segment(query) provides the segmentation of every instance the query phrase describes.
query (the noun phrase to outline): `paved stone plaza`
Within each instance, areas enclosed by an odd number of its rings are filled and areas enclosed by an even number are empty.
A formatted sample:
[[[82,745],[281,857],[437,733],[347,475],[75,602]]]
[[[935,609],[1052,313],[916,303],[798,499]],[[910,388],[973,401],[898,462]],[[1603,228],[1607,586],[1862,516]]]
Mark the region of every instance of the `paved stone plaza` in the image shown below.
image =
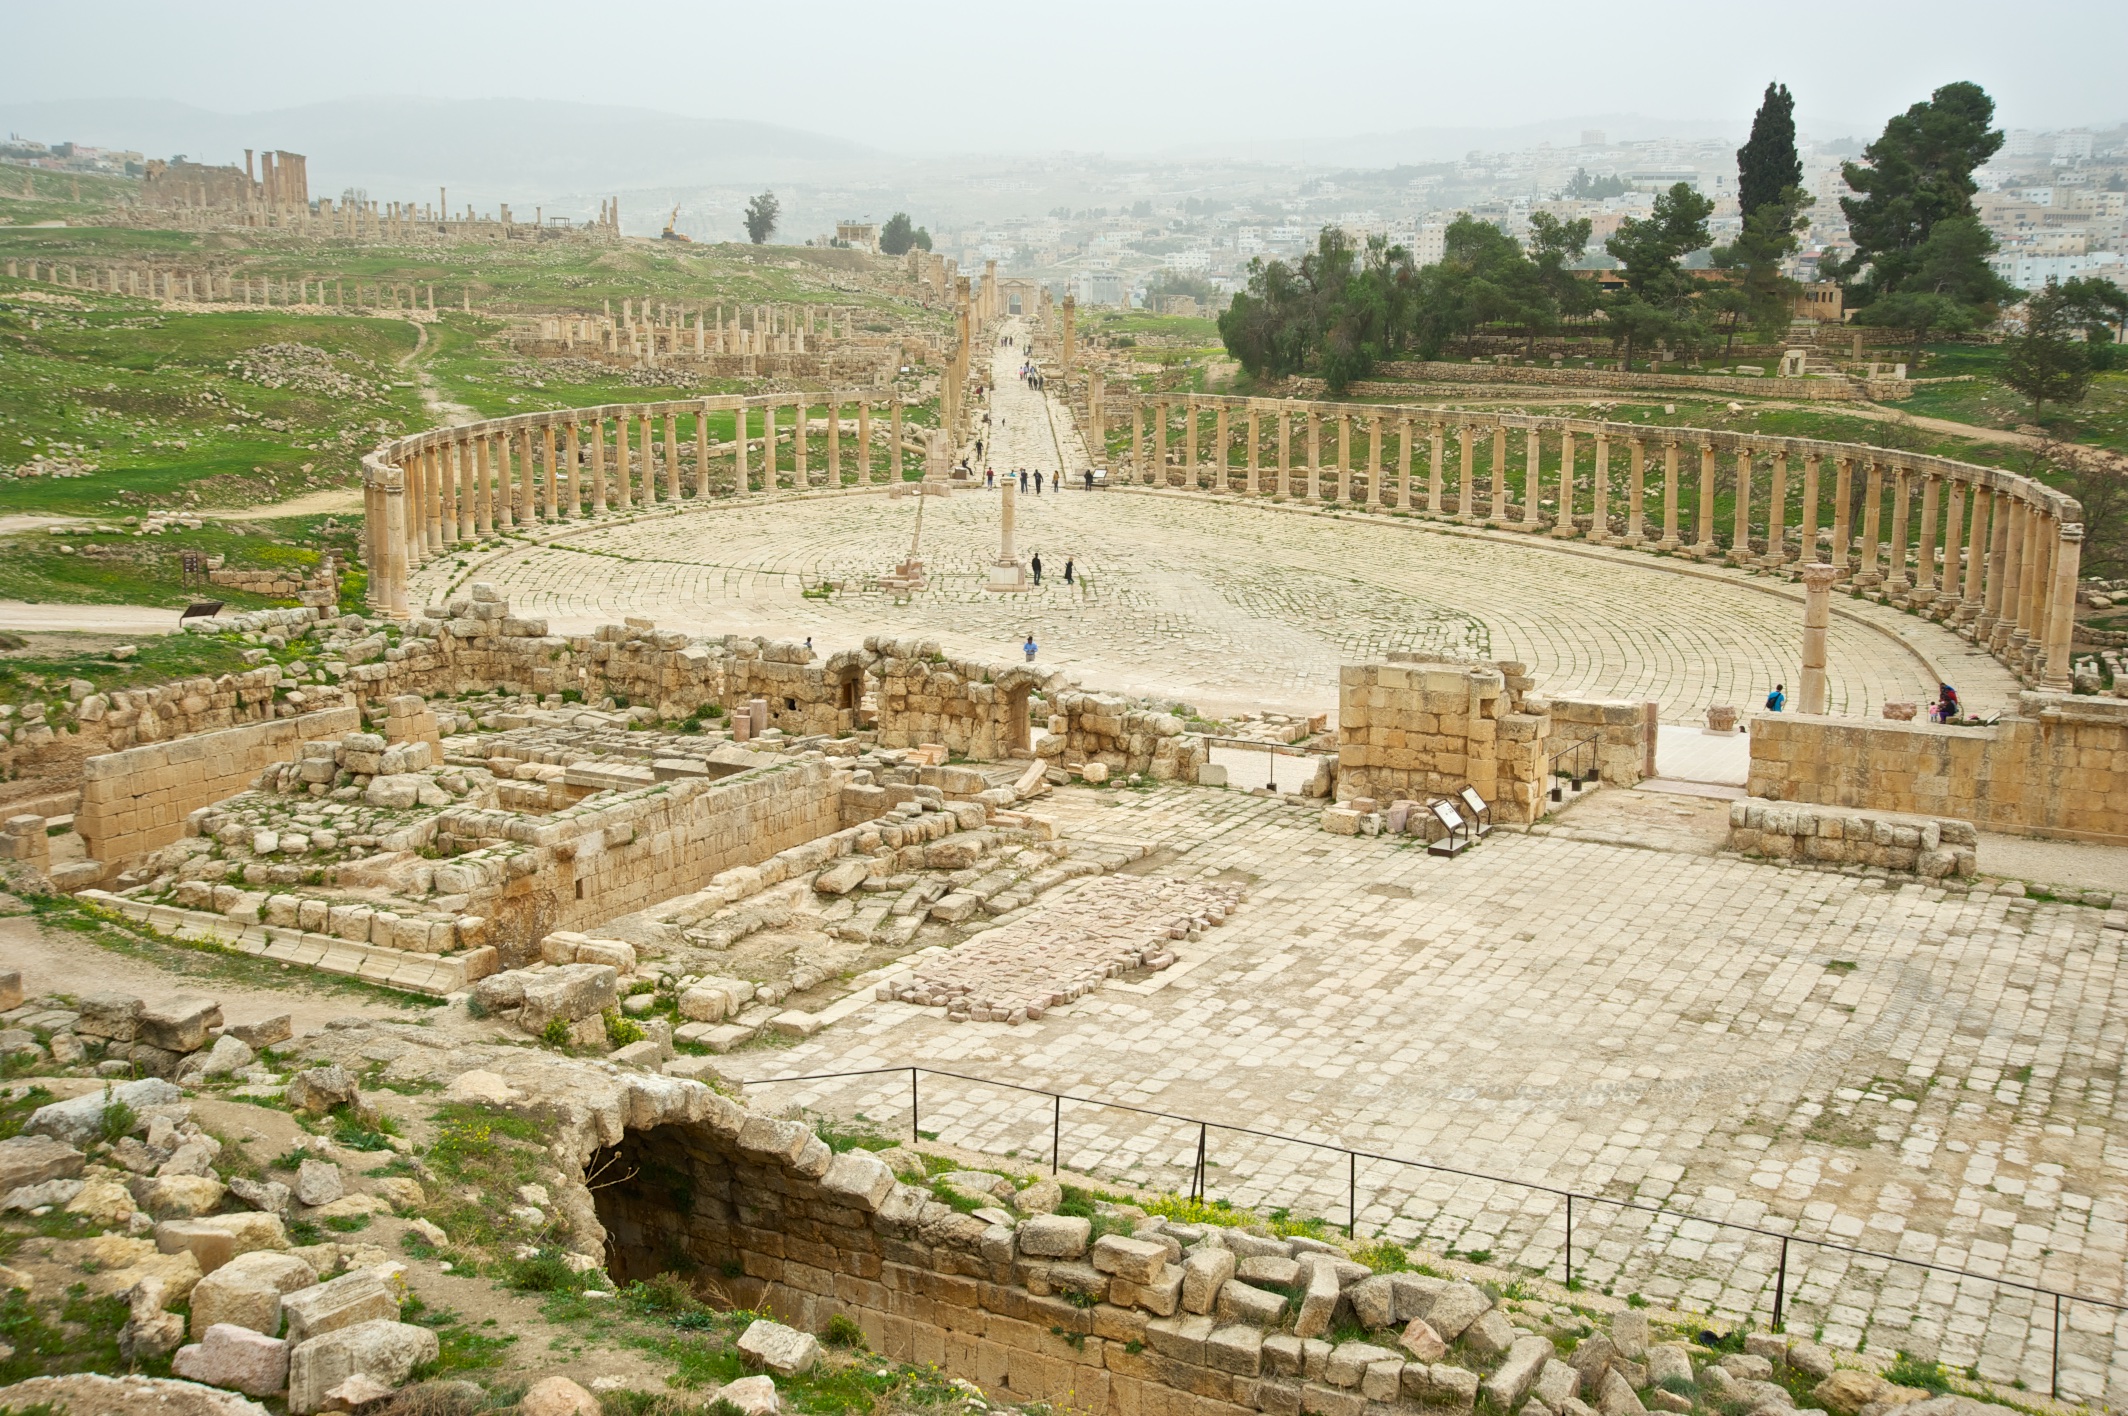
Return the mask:
[[[1052,806],[1072,836],[1154,842],[1146,869],[1250,882],[1246,901],[1223,926],[1179,947],[1175,967],[1095,991],[1028,1024],[947,1023],[936,1010],[883,1000],[793,1048],[726,1059],[754,1079],[916,1063],[1616,1197],[2119,1298],[2124,1254],[2116,1065],[2127,982],[2102,910],[1757,864],[1714,854],[1727,804],[1640,792],[1597,793],[1545,835],[1499,835],[1453,863],[1389,841],[1326,836],[1309,810],[1239,793],[1176,786],[1145,795],[1069,789]],[[1796,1246],[1789,1252],[1790,1329],[1877,1351],[1905,1348],[2045,1389],[2052,1313],[2014,1293]],[[1576,1272],[1596,1287],[1766,1321],[1779,1243],[1582,1204],[1575,1215]],[[1565,1212],[1556,1198],[1375,1163],[1359,1169],[1361,1229],[1558,1273]],[[1211,1133],[1211,1196],[1344,1220],[1348,1177],[1343,1157]],[[1066,1107],[1063,1161],[1068,1168],[1187,1192],[1197,1130],[1122,1112]],[[922,1125],[950,1142],[1046,1164],[1053,1118],[1049,1100],[939,1080],[927,1083]],[[2111,1314],[2072,1307],[2065,1316],[2064,1389],[2118,1401],[2128,1385]],[[763,1089],[777,1101],[907,1125],[907,1077]]]
[[[1659,701],[1668,720],[1693,721],[1713,702],[1755,708],[1777,681],[1796,691],[1801,636],[1801,589],[1772,580],[1619,551],[1559,547],[1509,533],[1464,532],[1383,514],[1336,514],[1152,489],[1085,491],[1081,485],[1018,500],[1019,554],[1042,556],[1045,583],[1031,594],[997,595],[982,589],[997,548],[998,494],[978,490],[922,499],[929,589],[912,596],[866,587],[906,555],[920,502],[872,490],[709,507],[610,522],[478,560],[478,578],[493,581],[521,611],[575,632],[633,613],[681,630],[813,637],[824,646],[845,646],[873,633],[936,635],[954,655],[1009,656],[1032,631],[1043,658],[1104,689],[1187,701],[1205,712],[1333,709],[1338,664],[1401,649],[1527,661],[1544,691]],[[1842,600],[1831,630],[1831,712],[1874,716],[1886,699],[1932,700],[1937,665],[1975,709],[1994,710],[2014,698],[2014,680],[1993,660],[1936,624],[1867,602]],[[1017,352],[998,356],[993,414],[1005,421],[989,464],[1054,470],[1066,419],[1016,380]],[[461,576],[444,560],[415,575],[417,598]],[[804,598],[823,582],[841,587],[828,599]],[[1077,584],[1062,583],[1068,558]]]

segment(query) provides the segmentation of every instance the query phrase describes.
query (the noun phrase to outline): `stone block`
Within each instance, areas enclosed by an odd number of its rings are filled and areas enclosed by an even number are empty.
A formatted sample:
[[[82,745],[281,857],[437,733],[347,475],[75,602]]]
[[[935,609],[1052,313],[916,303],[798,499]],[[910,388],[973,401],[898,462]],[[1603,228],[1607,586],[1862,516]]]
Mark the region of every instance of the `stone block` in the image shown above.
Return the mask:
[[[1262,1370],[1264,1334],[1256,1325],[1245,1323],[1236,1323],[1214,1328],[1205,1340],[1205,1365],[1213,1370],[1246,1377],[1257,1377]]]
[[[1328,1332],[1340,1295],[1340,1282],[1335,1268],[1330,1261],[1318,1260],[1306,1266],[1307,1286],[1295,1323],[1294,1332],[1302,1338],[1317,1338]]]
[[[1466,1283],[1453,1283],[1436,1295],[1425,1316],[1428,1322],[1445,1342],[1455,1342],[1467,1328],[1492,1307],[1492,1301],[1488,1295],[1473,1285]]]
[[[747,1362],[783,1376],[792,1376],[811,1370],[820,1360],[822,1352],[819,1342],[812,1335],[766,1319],[758,1319],[749,1325],[736,1344],[738,1352]]]
[[[328,1393],[354,1375],[368,1376],[389,1389],[402,1385],[419,1365],[436,1359],[439,1349],[438,1337],[432,1330],[387,1319],[376,1319],[347,1326],[291,1345],[287,1408],[293,1416],[303,1416],[324,1409]]]
[[[1204,1314],[1213,1312],[1223,1287],[1234,1277],[1238,1262],[1234,1253],[1223,1248],[1207,1248],[1190,1257],[1183,1265],[1182,1307],[1191,1313]]]
[[[1535,1386],[1547,1363],[1553,1360],[1554,1349],[1549,1339],[1535,1336],[1513,1337],[1504,1360],[1481,1384],[1481,1392],[1501,1411],[1512,1411]],[[1578,1382],[1578,1375],[1569,1366],[1566,1370]],[[1468,1329],[1464,1341],[1470,1340]],[[1484,1324],[1482,1318],[1475,1328]]]
[[[0,1142],[0,1195],[21,1187],[41,1185],[52,1181],[71,1179],[84,1173],[85,1157],[74,1146],[46,1135],[19,1135]]]
[[[285,1013],[252,1022],[225,1025],[223,1036],[233,1038],[254,1049],[272,1046],[289,1040],[293,1036],[291,1015]]]
[[[1283,1295],[1255,1287],[1237,1280],[1231,1280],[1221,1286],[1215,1301],[1214,1312],[1225,1323],[1247,1323],[1266,1328],[1275,1326],[1282,1320],[1288,1301]]]
[[[1413,1360],[1429,1364],[1440,1361],[1447,1354],[1447,1345],[1425,1319],[1413,1317],[1408,1323],[1399,1339],[1399,1345]]]
[[[335,1163],[315,1158],[305,1158],[300,1162],[292,1189],[295,1198],[303,1205],[314,1207],[329,1204],[345,1195],[345,1185],[342,1173]]]
[[[169,1175],[135,1183],[134,1197],[139,1206],[156,1219],[187,1219],[211,1213],[218,1207],[225,1192],[223,1183],[211,1176]]]
[[[315,1286],[283,1295],[283,1307],[288,1319],[288,1338],[296,1344],[342,1329],[381,1319],[396,1319],[399,1311],[399,1297],[390,1284],[372,1270],[362,1268]]]
[[[234,1257],[198,1282],[191,1293],[191,1330],[195,1338],[202,1338],[210,1327],[218,1324],[235,1325],[271,1336],[280,1332],[283,1296],[316,1285],[316,1270],[307,1262],[291,1254],[261,1249]]]
[[[137,1040],[137,1025],[144,1003],[139,997],[119,992],[96,992],[80,996],[76,1005],[79,1016],[75,1031],[86,1037],[97,1037],[113,1042],[131,1043]]]
[[[1161,1317],[1173,1317],[1179,1310],[1185,1271],[1178,1265],[1165,1264],[1150,1282],[1140,1283],[1117,1275],[1109,1285],[1109,1301],[1114,1305],[1142,1308]]]
[[[180,1348],[173,1358],[171,1370],[179,1377],[260,1397],[275,1396],[286,1387],[289,1367],[288,1344],[247,1328],[229,1324],[209,1325],[198,1343]]]
[[[518,1025],[526,1032],[538,1037],[552,1020],[573,1023],[596,1017],[617,1003],[618,970],[607,964],[570,964],[530,976],[526,982]]]
[[[1457,1341],[1460,1346],[1482,1357],[1495,1357],[1508,1354],[1515,1340],[1515,1330],[1501,1311],[1494,1307],[1466,1327]]]
[[[1164,1245],[1148,1240],[1134,1239],[1115,1234],[1105,1234],[1093,1244],[1091,1262],[1098,1271],[1116,1276],[1130,1283],[1143,1284],[1158,1280],[1167,1264],[1167,1250]]]
[[[137,1115],[153,1107],[169,1105],[181,1101],[184,1095],[177,1086],[160,1079],[151,1078],[117,1085],[37,1108],[23,1125],[23,1134],[47,1136],[77,1148],[101,1138],[105,1107],[112,1102],[124,1103]]]
[[[220,1027],[222,1020],[221,1009],[211,1000],[192,997],[176,997],[164,1001],[145,1003],[137,1021],[137,1041],[172,1052],[192,1053],[210,1042],[210,1029]]]

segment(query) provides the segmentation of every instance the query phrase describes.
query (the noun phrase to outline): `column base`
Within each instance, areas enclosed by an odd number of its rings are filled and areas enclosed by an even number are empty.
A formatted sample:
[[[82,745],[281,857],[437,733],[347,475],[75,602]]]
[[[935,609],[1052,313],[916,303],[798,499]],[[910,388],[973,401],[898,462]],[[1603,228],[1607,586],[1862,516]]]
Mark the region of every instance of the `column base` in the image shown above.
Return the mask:
[[[1655,542],[1653,548],[1658,551],[1678,551],[1684,544],[1681,540],[1673,538],[1662,538]]]
[[[1005,593],[1027,591],[1034,588],[1025,567],[1012,560],[1000,560],[992,563],[984,588],[988,591]]]
[[[1573,539],[1581,535],[1580,531],[1571,520],[1562,520],[1556,524],[1549,533],[1552,538],[1559,539]]]

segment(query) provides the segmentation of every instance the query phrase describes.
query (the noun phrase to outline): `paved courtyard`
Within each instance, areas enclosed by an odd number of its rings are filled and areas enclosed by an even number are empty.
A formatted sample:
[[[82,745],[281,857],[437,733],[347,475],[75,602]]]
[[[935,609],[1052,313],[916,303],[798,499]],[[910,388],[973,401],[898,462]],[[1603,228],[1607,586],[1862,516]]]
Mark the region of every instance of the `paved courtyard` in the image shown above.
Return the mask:
[[[1248,882],[1247,899],[1225,924],[1177,947],[1178,963],[1139,981],[1114,980],[1030,1023],[947,1022],[936,1009],[876,1000],[805,1043],[726,1059],[750,1079],[918,1064],[1602,1195],[2120,1300],[2128,1203],[2119,1149],[2124,937],[2099,909],[1753,864],[1717,854],[1727,803],[1641,792],[1596,792],[1539,835],[1500,834],[1453,863],[1386,840],[1326,836],[1308,809],[1239,793],[1174,786],[1146,794],[1067,789],[1048,805],[1074,836],[1152,842],[1154,872]],[[1787,1260],[1791,1329],[1874,1350],[1910,1349],[2045,1390],[2053,1309],[2014,1291],[1794,1244]],[[1581,1203],[1574,1214],[1576,1275],[1593,1285],[1695,1309],[1769,1318],[1779,1241]],[[1360,1230],[1559,1274],[1565,1212],[1557,1197],[1372,1161],[1357,1168]],[[1209,1135],[1210,1196],[1345,1221],[1349,1178],[1344,1156],[1214,1131]],[[1090,1106],[1066,1106],[1061,1154],[1066,1168],[1187,1192],[1197,1128]],[[926,1082],[922,1127],[950,1142],[1046,1164],[1054,1115],[1048,1099],[939,1079]],[[2103,1309],[2071,1306],[2064,1314],[2064,1389],[2117,1402],[2128,1396],[2128,1326]],[[906,1127],[907,1076],[764,1088],[765,1098]]]
[[[1199,493],[1075,489],[1018,499],[1018,547],[1043,559],[1044,585],[1027,595],[996,595],[981,588],[997,546],[998,492],[969,491],[942,498],[892,498],[882,489],[728,504],[614,521],[480,559],[474,574],[498,584],[521,611],[578,632],[632,613],[688,631],[805,636],[838,648],[872,633],[935,635],[955,655],[1013,657],[1031,631],[1046,662],[1072,668],[1088,686],[1189,702],[1204,712],[1334,710],[1338,665],[1400,649],[1528,661],[1545,691],[1658,701],[1670,721],[1695,721],[1712,702],[1755,708],[1777,681],[1795,691],[1802,629],[1799,587],[1627,552],[1560,547],[1509,533],[1476,534],[1382,514],[1333,514]],[[1933,699],[1932,663],[1948,674],[1970,706],[1993,709],[2015,696],[2009,674],[1941,627],[1889,609],[1842,599],[1831,630],[1831,711],[1874,716],[1885,699]],[[1068,420],[1015,378],[1016,351],[1000,350],[993,415],[1003,420],[990,465],[1055,470],[1060,440],[1071,458]],[[929,589],[912,596],[878,590],[873,579],[907,554],[921,500]],[[416,575],[417,598],[459,574],[440,562]],[[825,599],[805,596],[825,583],[840,587]]]

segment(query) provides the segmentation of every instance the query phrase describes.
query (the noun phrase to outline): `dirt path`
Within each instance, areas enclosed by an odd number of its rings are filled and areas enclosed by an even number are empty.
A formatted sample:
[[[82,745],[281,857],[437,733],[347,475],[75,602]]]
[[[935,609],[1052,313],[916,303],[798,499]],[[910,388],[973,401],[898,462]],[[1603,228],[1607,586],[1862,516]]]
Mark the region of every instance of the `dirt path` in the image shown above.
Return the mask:
[[[131,635],[176,633],[179,611],[173,608],[131,605],[47,604],[0,600],[0,630],[36,632],[104,632]]]
[[[231,511],[218,510],[210,514],[218,519],[231,520],[260,520],[319,514],[359,514],[363,509],[362,493],[358,485],[316,490],[282,502]]]
[[[415,347],[397,361],[398,366],[412,372],[417,380],[423,404],[447,425],[456,426],[478,421],[483,416],[472,408],[444,398],[437,389],[432,375],[416,362],[428,347],[425,324],[416,321],[417,341]]]
[[[9,969],[22,971],[25,997],[51,992],[74,994],[102,990],[118,990],[149,997],[183,994],[212,997],[221,1004],[226,1023],[253,1021],[288,1012],[296,1035],[317,1031],[331,1019],[352,1015],[411,1020],[421,1014],[360,993],[331,991],[313,986],[309,972],[290,970],[286,982],[269,987],[159,965],[151,959],[101,947],[84,936],[46,927],[33,916],[0,917],[0,957]],[[173,964],[209,958],[173,948],[170,952]]]

